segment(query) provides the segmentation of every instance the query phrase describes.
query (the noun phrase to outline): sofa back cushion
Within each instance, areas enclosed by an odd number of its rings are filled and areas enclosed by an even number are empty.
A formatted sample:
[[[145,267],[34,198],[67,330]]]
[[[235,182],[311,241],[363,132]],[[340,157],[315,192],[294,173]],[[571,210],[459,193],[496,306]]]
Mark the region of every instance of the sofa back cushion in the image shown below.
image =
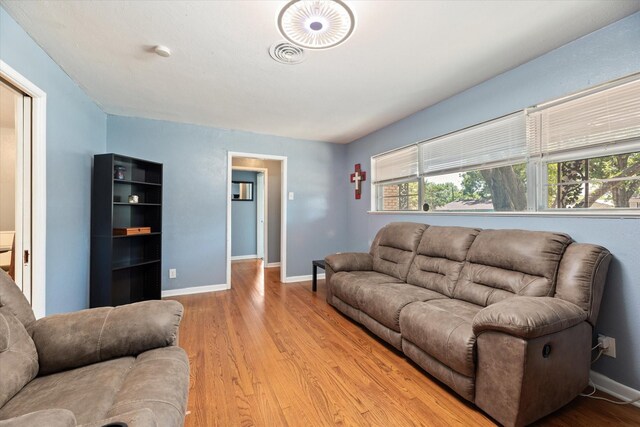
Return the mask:
[[[452,296],[484,307],[515,295],[530,296],[553,296],[560,261],[567,247],[572,241],[568,235],[559,233],[518,230],[483,230],[477,235],[468,252],[467,258]]]
[[[38,362],[38,356],[35,345],[33,341],[22,323],[11,312],[8,308],[4,307],[0,309],[0,408],[37,375],[39,369]]]
[[[6,307],[26,328],[35,321],[34,314],[30,305],[25,296],[12,279],[6,272],[0,269],[0,307]]]
[[[425,224],[421,224],[408,222],[395,222],[387,225],[379,231],[371,247],[371,254],[373,258],[373,269],[378,272],[383,273],[401,280],[406,280],[409,269],[415,255],[416,250],[424,231],[429,227]]]
[[[459,227],[451,227],[431,226],[426,229],[418,246],[416,255],[411,265],[407,279],[408,283],[441,293],[449,297],[453,295],[454,288],[465,262],[469,249],[480,231],[479,229]]]

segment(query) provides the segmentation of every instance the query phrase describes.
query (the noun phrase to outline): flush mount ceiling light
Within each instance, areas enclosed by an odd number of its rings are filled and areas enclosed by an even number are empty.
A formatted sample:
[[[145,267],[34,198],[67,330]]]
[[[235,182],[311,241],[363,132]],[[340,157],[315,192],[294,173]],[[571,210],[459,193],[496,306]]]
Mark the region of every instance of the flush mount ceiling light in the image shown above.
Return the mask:
[[[279,30],[285,38],[295,45],[308,49],[325,49],[333,47],[343,42],[353,33],[355,26],[355,20],[354,15],[350,8],[340,0],[293,0],[286,5],[278,15],[277,24]]]

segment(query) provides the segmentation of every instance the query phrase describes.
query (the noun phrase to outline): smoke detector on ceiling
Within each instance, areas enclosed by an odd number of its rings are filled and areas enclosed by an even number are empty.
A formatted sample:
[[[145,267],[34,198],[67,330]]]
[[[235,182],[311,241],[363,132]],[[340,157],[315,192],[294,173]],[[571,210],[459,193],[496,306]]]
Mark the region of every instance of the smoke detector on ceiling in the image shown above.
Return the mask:
[[[288,42],[281,41],[274,44],[269,48],[269,53],[272,58],[276,61],[285,64],[291,65],[298,64],[304,61],[305,58],[303,49]]]
[[[158,45],[154,47],[154,52],[158,55],[162,57],[170,57],[171,55],[171,51],[169,47],[162,45]]]

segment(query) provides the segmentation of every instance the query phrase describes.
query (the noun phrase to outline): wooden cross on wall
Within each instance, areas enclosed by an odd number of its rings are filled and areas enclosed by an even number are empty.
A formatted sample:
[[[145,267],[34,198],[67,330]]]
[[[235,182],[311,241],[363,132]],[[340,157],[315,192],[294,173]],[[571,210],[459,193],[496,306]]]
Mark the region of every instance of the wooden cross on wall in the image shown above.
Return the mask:
[[[366,181],[366,172],[361,170],[361,165],[356,163],[355,168],[355,172],[350,175],[350,182],[355,184],[355,199],[361,199],[361,187],[362,189],[361,181]]]

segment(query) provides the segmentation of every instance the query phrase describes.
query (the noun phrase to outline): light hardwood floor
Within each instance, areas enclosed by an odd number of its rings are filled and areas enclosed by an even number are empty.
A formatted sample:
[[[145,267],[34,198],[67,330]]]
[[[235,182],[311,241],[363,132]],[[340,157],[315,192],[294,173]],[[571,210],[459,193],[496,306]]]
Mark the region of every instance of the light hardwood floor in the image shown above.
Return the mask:
[[[185,315],[180,327],[180,344],[188,353],[191,365],[191,383],[186,426],[395,426],[431,425],[492,426],[494,422],[400,354],[339,313],[325,302],[324,281],[319,281],[318,293],[311,293],[310,282],[282,285],[279,280],[279,268],[264,270],[258,260],[232,263],[232,290],[176,297],[185,307]],[[561,410],[541,420],[537,425],[554,426],[571,426],[640,425],[640,408],[617,405],[580,397]]]

